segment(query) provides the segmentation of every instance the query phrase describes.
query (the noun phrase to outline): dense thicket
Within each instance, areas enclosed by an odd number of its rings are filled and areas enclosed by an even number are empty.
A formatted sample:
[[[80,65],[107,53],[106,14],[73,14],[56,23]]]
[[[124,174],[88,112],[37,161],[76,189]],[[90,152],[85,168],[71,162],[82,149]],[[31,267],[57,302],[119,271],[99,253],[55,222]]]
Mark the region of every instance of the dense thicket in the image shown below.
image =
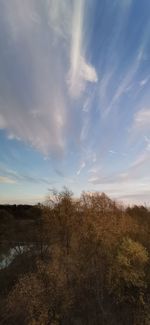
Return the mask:
[[[0,255],[1,259],[0,280],[0,323],[12,325],[20,324],[41,325],[53,324],[58,325],[108,325],[150,325],[150,211],[145,207],[136,206],[126,209],[112,201],[104,194],[89,194],[83,193],[79,199],[75,200],[70,192],[66,189],[60,193],[55,192],[48,199],[46,205],[30,206],[0,206]]]

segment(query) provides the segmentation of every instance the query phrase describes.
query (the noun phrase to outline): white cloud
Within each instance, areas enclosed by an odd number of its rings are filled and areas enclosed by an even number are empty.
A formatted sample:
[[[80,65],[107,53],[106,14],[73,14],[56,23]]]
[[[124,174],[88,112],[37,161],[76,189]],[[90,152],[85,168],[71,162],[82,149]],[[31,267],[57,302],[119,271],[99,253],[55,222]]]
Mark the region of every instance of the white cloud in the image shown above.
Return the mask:
[[[113,150],[109,150],[109,153],[114,154],[118,153],[117,152]]]
[[[146,151],[145,150],[141,153],[140,153],[133,163],[132,162],[131,166],[130,170],[131,168],[131,173],[135,173],[137,167],[139,170],[139,166],[140,167],[145,164],[145,163],[150,162],[150,154]]]
[[[122,173],[117,178],[117,174],[112,181],[111,177],[108,177],[105,181],[99,178],[94,176],[89,179],[89,182],[93,184],[92,186],[99,191],[104,192],[111,197],[117,199],[121,199],[121,201],[123,201],[127,203],[136,203],[140,204],[140,200],[142,204],[146,197],[149,204],[148,198],[149,200],[150,190],[149,184],[150,180],[147,176],[145,177],[141,177],[139,178],[130,176],[128,179],[127,174],[128,173]]]
[[[93,174],[97,173],[97,168],[92,168],[88,170],[88,173],[92,173]]]
[[[146,144],[146,150],[149,151],[150,151],[150,138],[146,136],[144,136],[144,137]]]
[[[106,109],[105,114],[107,115],[111,110],[118,102],[121,98],[124,93],[130,89],[131,85],[133,82],[140,65],[143,55],[143,51],[141,48],[138,53],[136,59],[133,61],[135,61],[132,65],[132,67],[130,64],[129,68],[125,74],[121,81],[118,85],[116,92],[114,94],[110,103]]]
[[[97,74],[95,68],[86,62],[84,57],[79,57],[78,62],[76,68],[76,70],[73,70],[71,66],[71,68],[69,72],[68,79],[68,83],[71,95],[74,97],[77,97],[85,90],[86,82],[92,82],[96,83],[98,80]]]
[[[40,177],[39,174],[33,176],[31,173],[32,172],[29,172],[26,174],[15,171],[17,170],[12,170],[6,167],[0,166],[0,172],[1,174],[0,179],[0,183],[7,183],[12,184],[17,183],[21,184],[23,183],[40,184],[52,185],[53,183],[53,181],[51,181],[47,178],[43,177]]]
[[[7,137],[9,141],[10,140],[15,140],[20,141],[21,139],[13,134],[14,133],[9,133]]]
[[[147,44],[149,40],[148,29],[149,31],[149,25],[147,25],[139,46],[135,51],[134,59],[131,61],[126,69],[121,71],[120,75],[117,75],[118,62],[116,61],[116,57],[113,52],[114,51],[110,52],[110,63],[108,59],[107,67],[106,71],[102,77],[102,82],[101,84],[102,90],[100,90],[100,105],[102,105],[103,112],[104,116],[108,115],[112,109],[116,109],[119,103],[125,94],[131,90],[137,83],[137,74],[141,65],[142,61],[144,61],[145,53]],[[118,25],[116,24],[117,27],[115,39],[113,38],[110,46],[115,52],[118,46],[119,37],[124,37],[123,31],[126,26],[127,22],[127,18],[129,13],[132,1],[128,1],[124,0],[124,2],[118,0],[118,4],[120,4],[122,9],[120,19]],[[111,86],[112,78],[113,73],[114,84],[116,79],[117,81],[114,92],[109,99],[106,91],[109,90],[109,86]],[[149,81],[146,79],[142,80],[142,84],[145,83],[145,84]],[[123,6],[121,5],[125,3],[129,5]],[[127,9],[128,10],[124,11],[123,7]],[[112,61],[114,67],[112,70]],[[104,89],[104,95],[102,94]],[[135,96],[137,93],[135,91]]]
[[[12,184],[16,183],[16,180],[13,179],[5,176],[0,176],[0,184]]]
[[[93,176],[89,178],[88,181],[88,182],[93,184],[97,184],[97,181],[99,181],[99,177],[95,176]]]
[[[82,170],[85,168],[86,164],[83,160],[83,162],[81,164],[79,169],[76,174],[78,175],[76,176],[79,176]]]
[[[135,126],[140,127],[138,128],[142,128],[148,126],[150,127],[150,108],[144,108],[140,110],[135,114],[135,118],[134,120]]]
[[[13,41],[18,42],[21,36],[22,37],[26,37],[28,32],[32,32],[30,31],[34,28],[34,24],[38,20],[34,18],[39,16],[38,15],[36,11],[35,3],[34,0],[28,0],[24,1],[16,0],[12,0],[4,1],[2,0],[3,4],[4,11],[3,13],[5,16],[6,21],[9,26],[11,30],[11,34],[13,39]]]
[[[68,0],[47,0],[48,6],[48,10],[49,20],[48,22],[54,33],[55,42],[58,37],[63,39],[63,41],[67,41],[70,36],[71,25],[72,21],[71,19],[72,13],[72,9],[71,2]]]
[[[82,111],[86,113],[88,113],[90,108],[90,100],[91,102],[90,97],[87,97],[84,103]]]
[[[70,96],[67,87],[69,87],[70,92],[73,96],[80,95],[86,86],[86,82],[98,82],[97,74],[95,69],[91,64],[86,62],[86,35],[84,35],[83,16],[85,8],[85,0],[48,0],[42,3],[42,8],[40,0],[26,0],[25,2],[18,0],[2,0],[3,31],[7,36],[2,45],[5,56],[2,56],[0,63],[2,86],[0,92],[1,101],[0,110],[0,129],[7,129],[8,138],[12,140],[15,139],[20,139],[41,152],[46,156],[51,153],[62,155],[65,151],[72,114],[70,107],[73,102],[73,98],[70,106]],[[66,83],[66,79],[69,74],[68,86]]]
[[[68,83],[71,95],[74,97],[78,97],[80,94],[85,88],[85,83],[86,81],[93,82],[97,82],[98,80],[97,74],[95,69],[91,64],[87,63],[84,55],[83,36],[83,20],[85,1],[83,0],[75,0],[74,3],[72,23],[71,47],[70,54],[70,69],[68,77]]]
[[[133,121],[131,126],[129,130],[129,139],[130,145],[133,144],[131,145],[138,143],[142,143],[145,150],[148,150],[148,144],[145,149],[145,145],[144,140],[146,141],[146,137],[148,139],[150,132],[150,108],[146,107],[142,108],[137,111],[136,112],[133,117]]]
[[[140,81],[140,86],[142,87],[144,86],[148,83],[149,79],[149,75],[148,77]]]
[[[88,180],[88,182],[96,186],[101,186],[108,191],[110,186],[112,189],[116,187],[114,186],[119,186],[123,188],[128,186],[129,183],[133,184],[137,182],[141,185],[144,179],[144,182],[148,180],[148,177],[147,177],[149,169],[150,159],[150,154],[149,150],[145,150],[144,148],[130,164],[129,167],[126,168],[119,172],[113,172],[108,175],[108,174],[104,169],[103,172],[99,169],[91,171],[92,175],[91,176]],[[148,140],[146,137],[146,141]],[[129,191],[130,193],[130,189],[129,187]]]
[[[3,0],[3,15],[5,23],[3,27],[4,32],[7,31],[7,38],[3,45],[6,54],[5,59],[0,60],[2,87],[0,93],[1,100],[0,113],[0,128],[7,128],[8,140],[20,139],[34,147],[45,155],[51,153],[62,154],[65,149],[66,122],[69,123],[67,115],[67,99],[64,93],[64,81],[66,77],[67,70],[64,66],[63,58],[61,54],[61,48],[63,41],[60,41],[60,47],[58,51],[58,44],[54,44],[53,41],[57,35],[62,37],[62,35],[58,35],[58,31],[56,25],[62,26],[68,18],[68,10],[65,14],[65,3],[63,0],[63,7],[60,0],[52,1],[46,1],[41,10],[38,1],[22,1],[14,0],[6,2]],[[7,69],[8,61],[10,69]],[[55,20],[54,15],[58,16]],[[54,9],[59,12],[54,12]]]
[[[83,78],[83,80],[91,82],[97,82],[98,80],[98,79],[95,68],[91,65],[86,62],[85,59],[86,58],[81,57],[80,60],[79,68],[81,69],[80,74],[81,74],[81,78]]]

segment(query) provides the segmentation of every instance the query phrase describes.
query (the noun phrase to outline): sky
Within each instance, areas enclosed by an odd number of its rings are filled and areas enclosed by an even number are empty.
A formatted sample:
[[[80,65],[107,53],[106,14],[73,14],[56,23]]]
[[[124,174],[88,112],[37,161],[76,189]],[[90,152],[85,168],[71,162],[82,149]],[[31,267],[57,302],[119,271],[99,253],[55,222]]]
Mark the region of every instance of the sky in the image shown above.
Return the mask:
[[[49,191],[53,188],[60,190],[66,185],[77,197],[83,191],[96,192],[105,192],[108,196],[130,204],[150,204],[150,21],[149,17],[150,9],[150,0],[6,0],[0,0],[0,203],[33,203],[42,202]]]

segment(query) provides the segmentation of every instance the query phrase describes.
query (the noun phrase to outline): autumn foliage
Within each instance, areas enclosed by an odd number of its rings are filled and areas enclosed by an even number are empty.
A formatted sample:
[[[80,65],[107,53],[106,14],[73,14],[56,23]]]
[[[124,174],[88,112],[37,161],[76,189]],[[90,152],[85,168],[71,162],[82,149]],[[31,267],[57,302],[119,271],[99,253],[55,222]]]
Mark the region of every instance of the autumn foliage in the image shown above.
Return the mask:
[[[150,262],[149,258],[150,252],[150,211],[144,207],[125,208],[110,199],[103,193],[88,194],[83,193],[79,199],[75,199],[70,191],[66,189],[60,193],[55,191],[47,200],[46,204],[24,209],[24,214],[19,217],[14,209],[4,207],[0,209],[1,235],[1,253],[9,251],[12,247],[18,251],[14,259],[7,267],[0,270],[1,298],[0,323],[12,325],[18,324],[41,325],[100,325],[150,325]]]

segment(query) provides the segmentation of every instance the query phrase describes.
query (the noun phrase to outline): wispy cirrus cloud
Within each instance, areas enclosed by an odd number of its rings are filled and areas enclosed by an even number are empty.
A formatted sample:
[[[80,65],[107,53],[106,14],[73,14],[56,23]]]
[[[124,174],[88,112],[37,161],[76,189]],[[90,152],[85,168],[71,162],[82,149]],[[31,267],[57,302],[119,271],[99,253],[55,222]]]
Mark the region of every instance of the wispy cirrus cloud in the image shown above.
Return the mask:
[[[12,184],[19,183],[21,184],[25,182],[25,183],[40,184],[50,185],[54,183],[53,182],[44,177],[34,176],[30,174],[32,173],[20,173],[15,170],[10,169],[2,167],[0,167],[0,172],[1,174],[0,179],[0,183]]]
[[[129,140],[131,144],[135,144],[138,141],[143,143],[143,149],[148,149],[148,140],[150,133],[150,109],[147,107],[143,107],[136,111],[133,117],[133,121],[129,130]],[[145,148],[145,144],[147,144],[146,146]],[[147,142],[146,140],[147,138]]]
[[[53,153],[62,154],[65,150],[67,143],[67,126],[71,118],[71,112],[68,105],[70,98],[68,90],[72,96],[81,95],[86,86],[86,82],[97,82],[98,78],[95,68],[89,63],[87,63],[85,56],[85,40],[83,36],[83,30],[84,0],[71,1],[47,1],[43,4],[39,1],[28,1],[24,2],[16,0],[6,2],[2,0],[1,13],[1,28],[5,36],[1,45],[3,53],[0,62],[2,86],[0,96],[1,96],[0,115],[0,128],[8,130],[8,138],[18,138],[29,144],[44,154]]]
[[[83,24],[85,8],[85,0],[76,0],[74,3],[73,11],[74,13],[72,19],[72,28],[71,41],[70,60],[70,64],[71,64],[69,73],[68,78],[68,82],[70,90],[71,95],[77,97],[75,96],[79,96],[81,92],[85,89],[85,84],[87,81],[92,82],[96,82],[98,81],[98,77],[95,69],[91,64],[87,63],[84,53],[85,49],[84,48],[84,41],[83,36],[84,38],[83,29]]]
[[[79,176],[82,170],[85,168],[86,164],[84,161],[83,161],[80,166],[80,167],[77,172],[76,175]]]
[[[149,82],[150,76],[146,77],[146,78],[141,80],[139,83],[142,88],[144,86]]]
[[[88,180],[90,184],[91,183],[96,185],[103,184],[107,184],[119,182],[127,182],[131,180],[139,179],[139,180],[146,177],[149,166],[150,160],[150,152],[147,150],[142,150],[137,156],[129,165],[128,167],[116,172],[117,171],[108,174],[104,169],[105,168],[91,169],[91,176]]]
[[[0,176],[0,184],[13,184],[17,182],[13,179],[5,176]]]
[[[149,186],[150,178],[146,176],[147,177],[139,177],[132,175],[129,176],[128,173],[121,173],[123,174],[106,177],[97,177],[89,179],[89,181],[92,185],[92,190],[104,191],[105,192],[112,197],[116,199],[121,199],[122,201],[139,204],[143,202],[143,201],[148,203],[149,205],[150,190]]]
[[[9,165],[16,170],[16,174],[10,172],[2,173],[1,177],[7,177],[20,184],[38,187],[44,187],[51,183],[46,175],[52,175],[51,179],[59,180],[57,184],[68,183],[78,189],[80,180],[87,185],[109,191],[109,186],[113,190],[121,188],[122,184],[126,195],[130,177],[134,183],[138,178],[140,186],[146,174],[148,175],[150,126],[149,113],[150,102],[149,89],[149,55],[150,51],[149,32],[149,5],[147,0],[116,0],[109,3],[104,0],[99,1],[95,0],[25,0],[1,0],[0,24],[0,136],[2,140],[2,162]],[[20,157],[15,164],[16,151]],[[28,148],[28,152],[23,153],[23,148]],[[25,165],[24,170],[21,166],[21,162]]]
[[[136,112],[134,120],[134,124],[135,128],[142,129],[142,128],[146,129],[148,127],[150,130],[150,108],[142,108],[142,109]]]
[[[1,126],[7,130],[9,139],[12,133],[14,138],[19,138],[32,146],[46,155],[48,152],[59,153],[63,152],[65,146],[64,133],[67,118],[66,115],[66,100],[64,94],[64,88],[61,81],[64,72],[63,65],[60,61],[61,55],[56,46],[52,44],[53,34],[50,28],[49,23],[50,18],[47,13],[47,5],[43,6],[42,12],[40,6],[40,1],[27,1],[25,3],[14,0],[6,2],[2,0],[2,7],[3,17],[0,24],[5,36],[2,46],[2,52],[5,53],[1,58],[0,64],[1,68],[1,79],[3,82],[1,92],[1,105],[0,109],[1,115]],[[46,25],[44,21],[44,15],[46,20]]]

